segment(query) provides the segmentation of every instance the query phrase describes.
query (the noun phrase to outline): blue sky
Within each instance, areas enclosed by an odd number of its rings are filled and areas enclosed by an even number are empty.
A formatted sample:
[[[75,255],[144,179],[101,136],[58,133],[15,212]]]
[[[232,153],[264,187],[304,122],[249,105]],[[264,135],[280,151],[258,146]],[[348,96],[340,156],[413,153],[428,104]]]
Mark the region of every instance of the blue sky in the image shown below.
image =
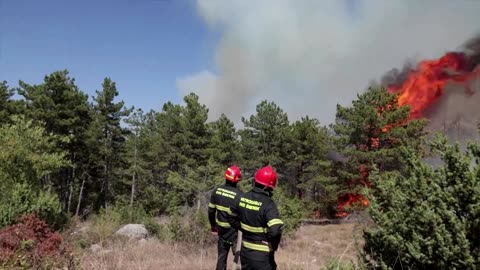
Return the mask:
[[[218,36],[209,30],[196,11],[195,4],[192,0],[93,0],[70,1],[62,0],[0,0],[0,80],[7,80],[10,86],[17,86],[19,79],[32,84],[40,83],[45,75],[56,70],[68,69],[82,91],[94,96],[96,90],[100,90],[103,79],[108,76],[116,82],[121,98],[130,106],[159,110],[165,101],[180,102],[182,97],[177,95],[176,78],[206,69],[214,70],[213,55]]]

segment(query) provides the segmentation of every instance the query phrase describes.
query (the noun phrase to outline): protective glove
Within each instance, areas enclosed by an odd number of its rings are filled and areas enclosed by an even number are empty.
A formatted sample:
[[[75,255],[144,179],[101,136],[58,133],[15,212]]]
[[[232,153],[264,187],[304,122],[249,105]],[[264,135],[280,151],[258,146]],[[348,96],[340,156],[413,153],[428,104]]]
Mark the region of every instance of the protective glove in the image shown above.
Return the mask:
[[[211,229],[211,234],[216,236],[217,234],[218,236],[218,230],[216,226],[212,226]]]

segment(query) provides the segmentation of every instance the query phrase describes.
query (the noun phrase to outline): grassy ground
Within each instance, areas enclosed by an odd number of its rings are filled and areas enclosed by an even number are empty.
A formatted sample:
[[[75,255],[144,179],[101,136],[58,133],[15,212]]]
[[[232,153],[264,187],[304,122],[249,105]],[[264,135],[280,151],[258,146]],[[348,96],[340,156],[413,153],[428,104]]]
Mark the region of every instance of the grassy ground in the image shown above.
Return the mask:
[[[212,245],[207,248],[198,250],[185,244],[179,244],[162,242],[154,238],[137,242],[113,241],[105,243],[103,249],[95,252],[87,251],[82,259],[82,265],[84,269],[168,269],[214,269],[216,260],[216,246]],[[275,255],[279,269],[321,269],[332,259],[336,258],[342,261],[356,261],[355,245],[353,235],[359,233],[354,224],[342,224],[338,225],[328,225],[322,226],[306,225],[300,228],[293,237],[286,239]],[[230,253],[228,269],[231,269],[232,258]]]
[[[338,259],[342,261],[352,261],[356,262],[356,256],[355,241],[353,237],[355,230],[355,224],[342,224],[338,225],[331,225],[319,226],[309,225],[301,227],[293,239],[288,239],[285,244],[284,248],[280,249],[276,255],[278,265],[280,269],[302,269],[306,270],[313,269],[319,269],[325,266],[331,259]]]

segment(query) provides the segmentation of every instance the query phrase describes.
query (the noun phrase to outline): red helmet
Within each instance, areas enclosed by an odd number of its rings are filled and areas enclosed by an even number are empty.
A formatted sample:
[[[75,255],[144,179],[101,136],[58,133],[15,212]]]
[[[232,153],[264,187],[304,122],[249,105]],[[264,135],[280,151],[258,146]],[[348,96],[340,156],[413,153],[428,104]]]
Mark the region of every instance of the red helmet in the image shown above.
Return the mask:
[[[239,168],[236,166],[234,165],[228,168],[227,168],[224,174],[225,179],[226,179],[233,182],[239,182],[241,179],[241,172]]]
[[[267,166],[258,170],[255,175],[255,182],[264,185],[264,186],[273,188],[276,186],[277,180],[277,175],[276,173],[271,166]]]

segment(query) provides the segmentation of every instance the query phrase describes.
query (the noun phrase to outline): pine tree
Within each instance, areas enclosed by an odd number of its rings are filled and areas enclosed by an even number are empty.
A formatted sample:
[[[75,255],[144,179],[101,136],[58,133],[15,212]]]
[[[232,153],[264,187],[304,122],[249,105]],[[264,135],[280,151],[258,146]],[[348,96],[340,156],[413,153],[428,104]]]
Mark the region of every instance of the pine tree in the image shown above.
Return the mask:
[[[221,116],[215,121],[209,124],[211,130],[212,136],[210,147],[211,155],[216,163],[226,167],[227,167],[239,162],[240,146],[237,136],[237,133],[234,124],[225,114],[221,114]]]
[[[56,183],[55,186],[64,205],[65,210],[71,210],[71,203],[74,187],[78,181],[79,169],[87,162],[88,156],[86,145],[87,128],[91,120],[89,111],[88,96],[77,88],[74,78],[70,78],[67,70],[53,72],[52,74],[45,76],[43,84],[37,85],[30,85],[22,81],[19,82],[20,87],[18,93],[24,97],[26,105],[25,114],[32,119],[37,122],[45,123],[45,127],[47,131],[57,135],[69,137],[69,142],[59,141],[57,144],[58,150],[68,151],[68,158],[72,166],[64,169],[55,175],[48,176]]]
[[[98,152],[99,159],[97,165],[97,176],[101,182],[101,200],[106,208],[115,196],[114,191],[116,183],[115,181],[121,177],[120,173],[126,165],[124,158],[125,150],[125,141],[129,130],[121,126],[122,119],[129,116],[133,108],[125,108],[123,100],[115,103],[115,98],[120,94],[117,90],[116,85],[110,78],[105,78],[102,87],[102,91],[96,91],[97,95],[94,99],[93,109],[94,111],[94,121],[91,130],[92,138]]]
[[[287,135],[289,124],[288,116],[280,107],[273,102],[263,100],[256,106],[256,114],[251,115],[249,119],[242,117],[242,121],[244,125],[244,129],[240,130],[240,133],[244,154],[243,158],[246,171],[253,176],[254,171],[260,167],[269,164],[278,170],[285,168],[287,152]]]
[[[143,207],[143,203],[145,198],[145,191],[151,178],[151,165],[148,161],[147,150],[151,146],[149,136],[148,128],[146,127],[147,115],[140,109],[138,109],[128,117],[125,121],[128,125],[130,133],[127,138],[126,145],[126,160],[129,165],[125,173],[126,177],[124,185],[129,188],[117,196],[117,200],[126,197],[126,194],[129,193],[129,204],[131,209],[134,210],[134,205],[138,205]]]
[[[185,106],[168,102],[164,104],[162,111],[156,114],[153,126],[154,134],[154,143],[151,148],[150,159],[155,161],[155,169],[153,176],[157,190],[161,190],[162,207],[159,211],[177,212],[180,205],[192,205],[198,195],[206,190],[207,183],[211,180],[217,167],[211,158],[211,131],[207,123],[208,113],[206,106],[199,103],[197,95],[190,93],[184,97]]]
[[[115,201],[117,205],[124,206],[129,205],[129,209],[134,211],[140,208],[151,214],[157,214],[162,207],[162,199],[164,186],[160,185],[161,182],[166,182],[161,180],[164,175],[158,173],[159,169],[159,159],[158,147],[159,139],[155,118],[156,112],[152,110],[146,113],[141,109],[137,109],[125,120],[129,133],[126,137],[125,146],[125,153],[123,157],[126,163],[124,167],[117,170],[122,177],[118,179],[115,191]]]
[[[12,113],[13,108],[12,107],[12,102],[11,97],[12,97],[14,93],[13,89],[9,89],[9,88],[6,81],[2,81],[4,82],[0,82],[0,126],[4,123],[10,122],[9,121],[9,119]]]
[[[312,119],[307,116],[293,123],[290,128],[289,144],[290,148],[289,150],[290,154],[288,161],[289,172],[294,180],[293,187],[298,198],[314,202],[315,208],[321,208],[324,215],[327,215],[328,209],[331,209],[336,200],[336,189],[335,178],[331,176],[331,162],[327,159],[327,155],[332,149],[332,139],[326,127],[322,127],[317,119]],[[316,205],[320,202],[321,206]]]
[[[158,163],[157,168],[157,172],[162,176],[166,176],[169,171],[180,171],[183,164],[187,163],[188,157],[185,156],[185,152],[183,148],[186,147],[186,140],[185,135],[186,123],[183,114],[183,106],[169,102],[168,102],[163,105],[162,111],[156,114],[155,121],[155,131],[157,136],[155,148],[156,152],[155,154]]]
[[[208,108],[204,105],[199,103],[199,98],[195,93],[190,93],[183,98],[186,105],[183,110],[183,115],[185,123],[185,132],[186,142],[184,152],[189,159],[193,159],[187,165],[191,167],[200,166],[206,166],[209,157],[207,150],[210,144],[211,136],[207,123],[208,117]]]
[[[397,96],[389,93],[383,88],[371,88],[364,93],[357,96],[357,100],[352,101],[352,107],[344,107],[338,104],[335,122],[332,126],[336,136],[336,145],[342,155],[349,159],[338,170],[340,181],[344,183],[344,187],[348,192],[358,187],[367,185],[368,172],[374,164],[382,171],[403,170],[404,164],[398,150],[400,146],[407,145],[419,149],[424,135],[423,129],[426,123],[424,120],[409,120],[410,106],[398,106]]]

